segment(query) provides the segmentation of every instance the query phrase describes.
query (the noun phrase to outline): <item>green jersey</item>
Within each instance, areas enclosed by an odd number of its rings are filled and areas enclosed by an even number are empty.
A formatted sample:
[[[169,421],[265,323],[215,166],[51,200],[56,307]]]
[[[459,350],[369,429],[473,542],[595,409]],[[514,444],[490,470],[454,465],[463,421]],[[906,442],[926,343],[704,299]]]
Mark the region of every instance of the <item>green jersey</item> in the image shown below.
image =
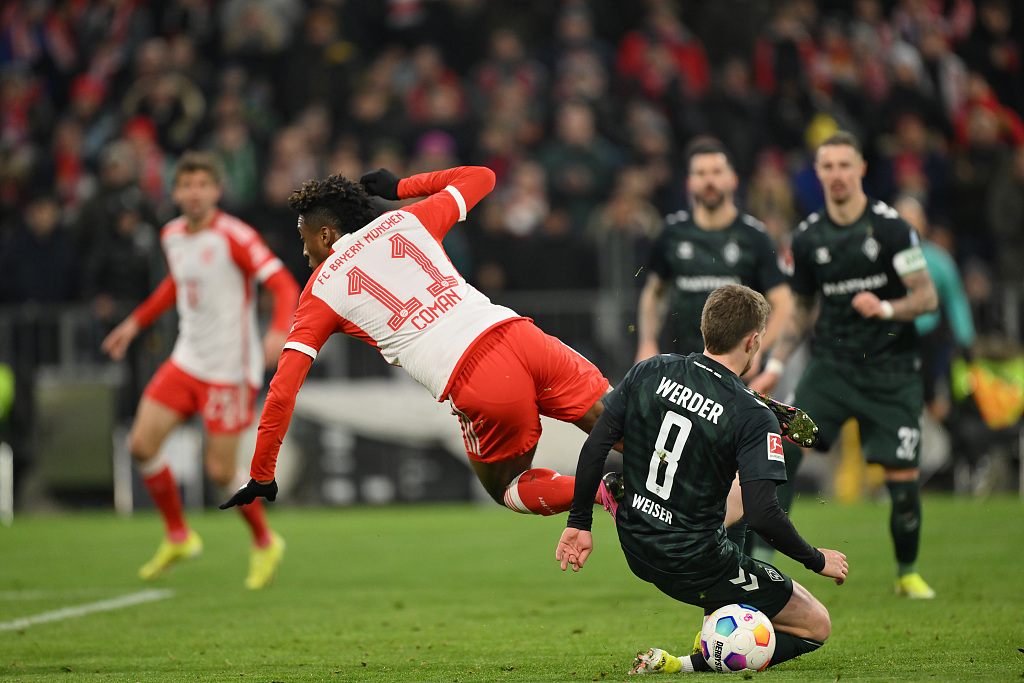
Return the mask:
[[[787,480],[779,423],[770,410],[752,395],[735,373],[698,352],[688,355],[662,354],[636,364],[614,390],[604,397],[605,410],[623,423],[623,473],[625,496],[619,507],[616,524],[624,551],[661,571],[683,575],[719,570],[718,564],[726,560],[724,525],[727,495],[738,470],[741,483],[760,479]]]
[[[900,298],[908,294],[901,277],[927,267],[916,231],[889,205],[869,198],[865,212],[850,225],[838,225],[825,212],[813,213],[799,225],[792,241],[793,267],[790,284],[794,294],[808,296],[820,293],[820,312],[814,326],[812,352],[815,356],[839,362],[856,364],[869,363],[871,368],[900,371],[915,371],[920,365],[918,337],[913,322],[862,317],[850,304],[855,295],[862,291],[871,291],[883,300]]]
[[[740,214],[732,224],[722,230],[706,230],[697,226],[689,212],[679,211],[666,217],[664,227],[651,249],[648,268],[671,286],[669,317],[665,327],[670,349],[684,354],[705,349],[699,323],[703,307],[710,292],[724,284],[743,284],[763,294],[786,281],[779,267],[777,248],[761,222],[748,214]]]

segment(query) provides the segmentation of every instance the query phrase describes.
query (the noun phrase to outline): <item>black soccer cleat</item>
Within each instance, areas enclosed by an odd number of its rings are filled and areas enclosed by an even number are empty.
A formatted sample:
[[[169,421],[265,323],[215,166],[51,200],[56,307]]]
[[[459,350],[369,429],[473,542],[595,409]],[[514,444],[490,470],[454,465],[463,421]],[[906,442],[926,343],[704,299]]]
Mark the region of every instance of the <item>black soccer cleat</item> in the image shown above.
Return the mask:
[[[625,493],[624,488],[623,475],[618,472],[608,472],[603,476],[599,485],[598,496],[598,501],[612,516],[615,521],[619,504],[624,498]]]
[[[806,412],[798,408],[779,402],[768,395],[752,391],[751,393],[771,410],[778,420],[782,436],[799,446],[807,448],[815,446],[819,442],[818,427]]]
[[[623,475],[619,472],[609,472],[602,476],[602,480],[608,492],[616,502],[621,502],[625,496]]]

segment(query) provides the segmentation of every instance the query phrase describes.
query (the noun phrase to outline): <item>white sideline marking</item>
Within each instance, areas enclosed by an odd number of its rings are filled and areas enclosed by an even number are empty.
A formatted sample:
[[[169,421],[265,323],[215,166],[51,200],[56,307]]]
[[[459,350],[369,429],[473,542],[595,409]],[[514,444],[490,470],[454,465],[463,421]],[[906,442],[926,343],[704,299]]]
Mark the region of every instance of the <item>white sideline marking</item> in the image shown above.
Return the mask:
[[[50,590],[48,589],[33,589],[0,591],[0,602],[9,601],[29,601],[62,597],[66,598],[73,597],[87,597],[108,592],[108,589],[93,588],[78,588],[76,589]]]
[[[38,624],[52,622],[83,616],[89,613],[114,610],[135,605],[169,598],[173,596],[173,590],[148,590],[122,596],[118,598],[90,603],[74,607],[65,608],[7,622],[0,623],[0,631],[20,630]]]

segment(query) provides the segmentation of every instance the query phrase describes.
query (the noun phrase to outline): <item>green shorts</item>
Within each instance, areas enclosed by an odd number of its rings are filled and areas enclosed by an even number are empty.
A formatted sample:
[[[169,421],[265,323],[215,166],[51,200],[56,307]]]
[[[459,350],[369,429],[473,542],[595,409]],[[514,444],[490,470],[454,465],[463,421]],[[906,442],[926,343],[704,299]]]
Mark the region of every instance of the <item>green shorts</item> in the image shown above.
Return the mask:
[[[834,443],[843,424],[851,417],[858,420],[863,453],[866,461],[892,468],[917,468],[920,460],[921,415],[924,403],[922,377],[918,372],[884,372],[812,358],[803,373],[795,391],[794,405],[806,411],[818,426],[820,435],[829,443]]]
[[[771,619],[785,607],[793,593],[793,580],[768,563],[754,559],[741,553],[735,544],[727,540],[727,548],[723,550],[725,563],[717,563],[719,571],[699,575],[679,575],[660,571],[625,551],[625,557],[632,571],[640,578],[651,583],[668,596],[685,603],[701,607],[706,615],[725,605],[740,603],[755,607]]]

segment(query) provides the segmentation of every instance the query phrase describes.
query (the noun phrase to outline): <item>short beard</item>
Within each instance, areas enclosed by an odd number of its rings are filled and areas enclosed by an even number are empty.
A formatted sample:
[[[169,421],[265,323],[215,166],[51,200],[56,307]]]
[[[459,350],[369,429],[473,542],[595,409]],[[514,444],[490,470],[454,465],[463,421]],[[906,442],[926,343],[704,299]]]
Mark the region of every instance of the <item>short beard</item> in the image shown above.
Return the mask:
[[[726,198],[724,193],[718,193],[716,199],[710,202],[705,200],[702,195],[698,194],[695,198],[696,202],[709,211],[714,211],[721,207],[724,203]]]

